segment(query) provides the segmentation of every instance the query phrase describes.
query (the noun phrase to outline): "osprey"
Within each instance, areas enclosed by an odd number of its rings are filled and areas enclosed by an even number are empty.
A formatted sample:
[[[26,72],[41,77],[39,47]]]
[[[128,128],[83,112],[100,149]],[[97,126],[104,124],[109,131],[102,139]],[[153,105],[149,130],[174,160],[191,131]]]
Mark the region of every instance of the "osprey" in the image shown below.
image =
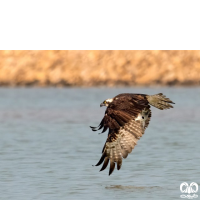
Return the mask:
[[[103,165],[100,171],[104,170],[107,166],[110,160],[109,176],[113,172],[116,164],[118,171],[121,167],[122,163],[122,158],[126,158],[135,146],[144,133],[145,129],[148,127],[151,116],[150,104],[151,105],[161,110],[172,108],[174,107],[170,104],[174,104],[172,101],[161,93],[153,95],[139,94],[123,93],[125,94],[120,94],[111,99],[107,99],[100,104],[100,106],[107,106],[104,116],[98,127],[91,127],[94,132],[103,128],[102,133],[109,129],[108,136],[102,151],[102,155],[99,161],[96,165],[97,167],[103,163]]]

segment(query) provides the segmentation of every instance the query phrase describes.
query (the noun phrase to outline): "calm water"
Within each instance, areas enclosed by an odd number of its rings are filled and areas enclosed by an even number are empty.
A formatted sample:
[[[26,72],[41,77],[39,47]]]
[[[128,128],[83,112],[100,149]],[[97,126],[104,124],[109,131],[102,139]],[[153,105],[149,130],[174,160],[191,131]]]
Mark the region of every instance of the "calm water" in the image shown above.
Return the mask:
[[[14,88],[0,88],[0,199],[19,200],[38,200],[94,199],[180,199],[180,183],[185,182],[195,182],[200,184],[200,88],[93,88],[87,89],[71,88],[67,89],[51,88]],[[108,133],[100,134],[91,131],[89,125],[98,125],[103,116],[105,109],[98,107],[102,101],[123,92],[154,94],[161,91],[176,103],[173,109],[162,111],[152,107],[152,118],[150,124],[143,137],[127,159],[123,160],[123,165],[120,171],[115,170],[112,175],[108,177],[108,169],[99,173],[100,167],[92,167],[100,158],[102,149]]]

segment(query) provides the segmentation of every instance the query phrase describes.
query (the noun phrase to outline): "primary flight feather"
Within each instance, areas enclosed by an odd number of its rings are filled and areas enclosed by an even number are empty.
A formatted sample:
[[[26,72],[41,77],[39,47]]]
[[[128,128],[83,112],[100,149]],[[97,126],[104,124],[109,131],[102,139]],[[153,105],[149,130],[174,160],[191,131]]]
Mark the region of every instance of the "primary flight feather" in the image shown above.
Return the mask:
[[[139,94],[123,93],[125,94],[120,94],[111,99],[108,99],[99,105],[102,106],[107,106],[104,116],[98,127],[91,127],[94,132],[103,128],[102,133],[109,129],[107,139],[102,151],[102,155],[99,161],[96,165],[97,167],[103,163],[102,167],[100,171],[104,170],[110,161],[109,175],[113,172],[116,164],[118,171],[121,167],[122,163],[122,158],[126,158],[135,146],[140,138],[144,133],[145,130],[148,126],[151,117],[151,113],[150,106],[151,105],[161,110],[172,108],[174,107],[170,104],[174,104],[172,101],[161,93],[154,95]]]

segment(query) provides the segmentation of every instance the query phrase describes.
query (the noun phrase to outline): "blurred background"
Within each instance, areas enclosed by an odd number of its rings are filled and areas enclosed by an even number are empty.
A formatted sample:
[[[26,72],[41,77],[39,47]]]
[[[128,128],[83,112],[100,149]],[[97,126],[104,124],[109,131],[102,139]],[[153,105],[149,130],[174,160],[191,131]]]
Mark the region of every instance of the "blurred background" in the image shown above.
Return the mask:
[[[187,86],[190,85],[200,85],[200,51],[0,51],[0,85],[3,86],[103,86],[137,86],[164,85],[170,86],[175,85]]]
[[[183,182],[200,184],[200,159],[199,155],[200,149],[200,127],[199,123],[200,115],[200,51],[0,51],[0,158],[1,162],[0,169],[0,199],[27,200],[27,199],[52,200],[80,199],[84,200],[103,199],[180,199],[180,184]],[[92,132],[89,126],[98,126],[105,112],[105,108],[99,106],[104,100],[126,92],[131,93],[154,94],[162,92],[175,103],[174,108],[162,111],[152,107],[152,117],[149,126],[133,151],[123,162],[121,170],[115,170],[112,175],[108,177],[108,168],[101,172],[99,167],[93,167],[99,160],[103,146],[107,137],[107,133]]]

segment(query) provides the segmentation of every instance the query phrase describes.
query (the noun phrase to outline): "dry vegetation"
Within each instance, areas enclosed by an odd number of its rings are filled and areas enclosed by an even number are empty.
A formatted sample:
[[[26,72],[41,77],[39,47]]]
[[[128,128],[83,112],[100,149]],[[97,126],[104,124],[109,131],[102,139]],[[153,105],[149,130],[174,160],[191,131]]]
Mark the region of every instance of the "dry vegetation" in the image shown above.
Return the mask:
[[[0,51],[0,85],[16,86],[20,85],[31,86],[29,85],[48,86],[91,86],[106,85],[110,86],[119,85],[195,85],[200,85],[200,51]]]

